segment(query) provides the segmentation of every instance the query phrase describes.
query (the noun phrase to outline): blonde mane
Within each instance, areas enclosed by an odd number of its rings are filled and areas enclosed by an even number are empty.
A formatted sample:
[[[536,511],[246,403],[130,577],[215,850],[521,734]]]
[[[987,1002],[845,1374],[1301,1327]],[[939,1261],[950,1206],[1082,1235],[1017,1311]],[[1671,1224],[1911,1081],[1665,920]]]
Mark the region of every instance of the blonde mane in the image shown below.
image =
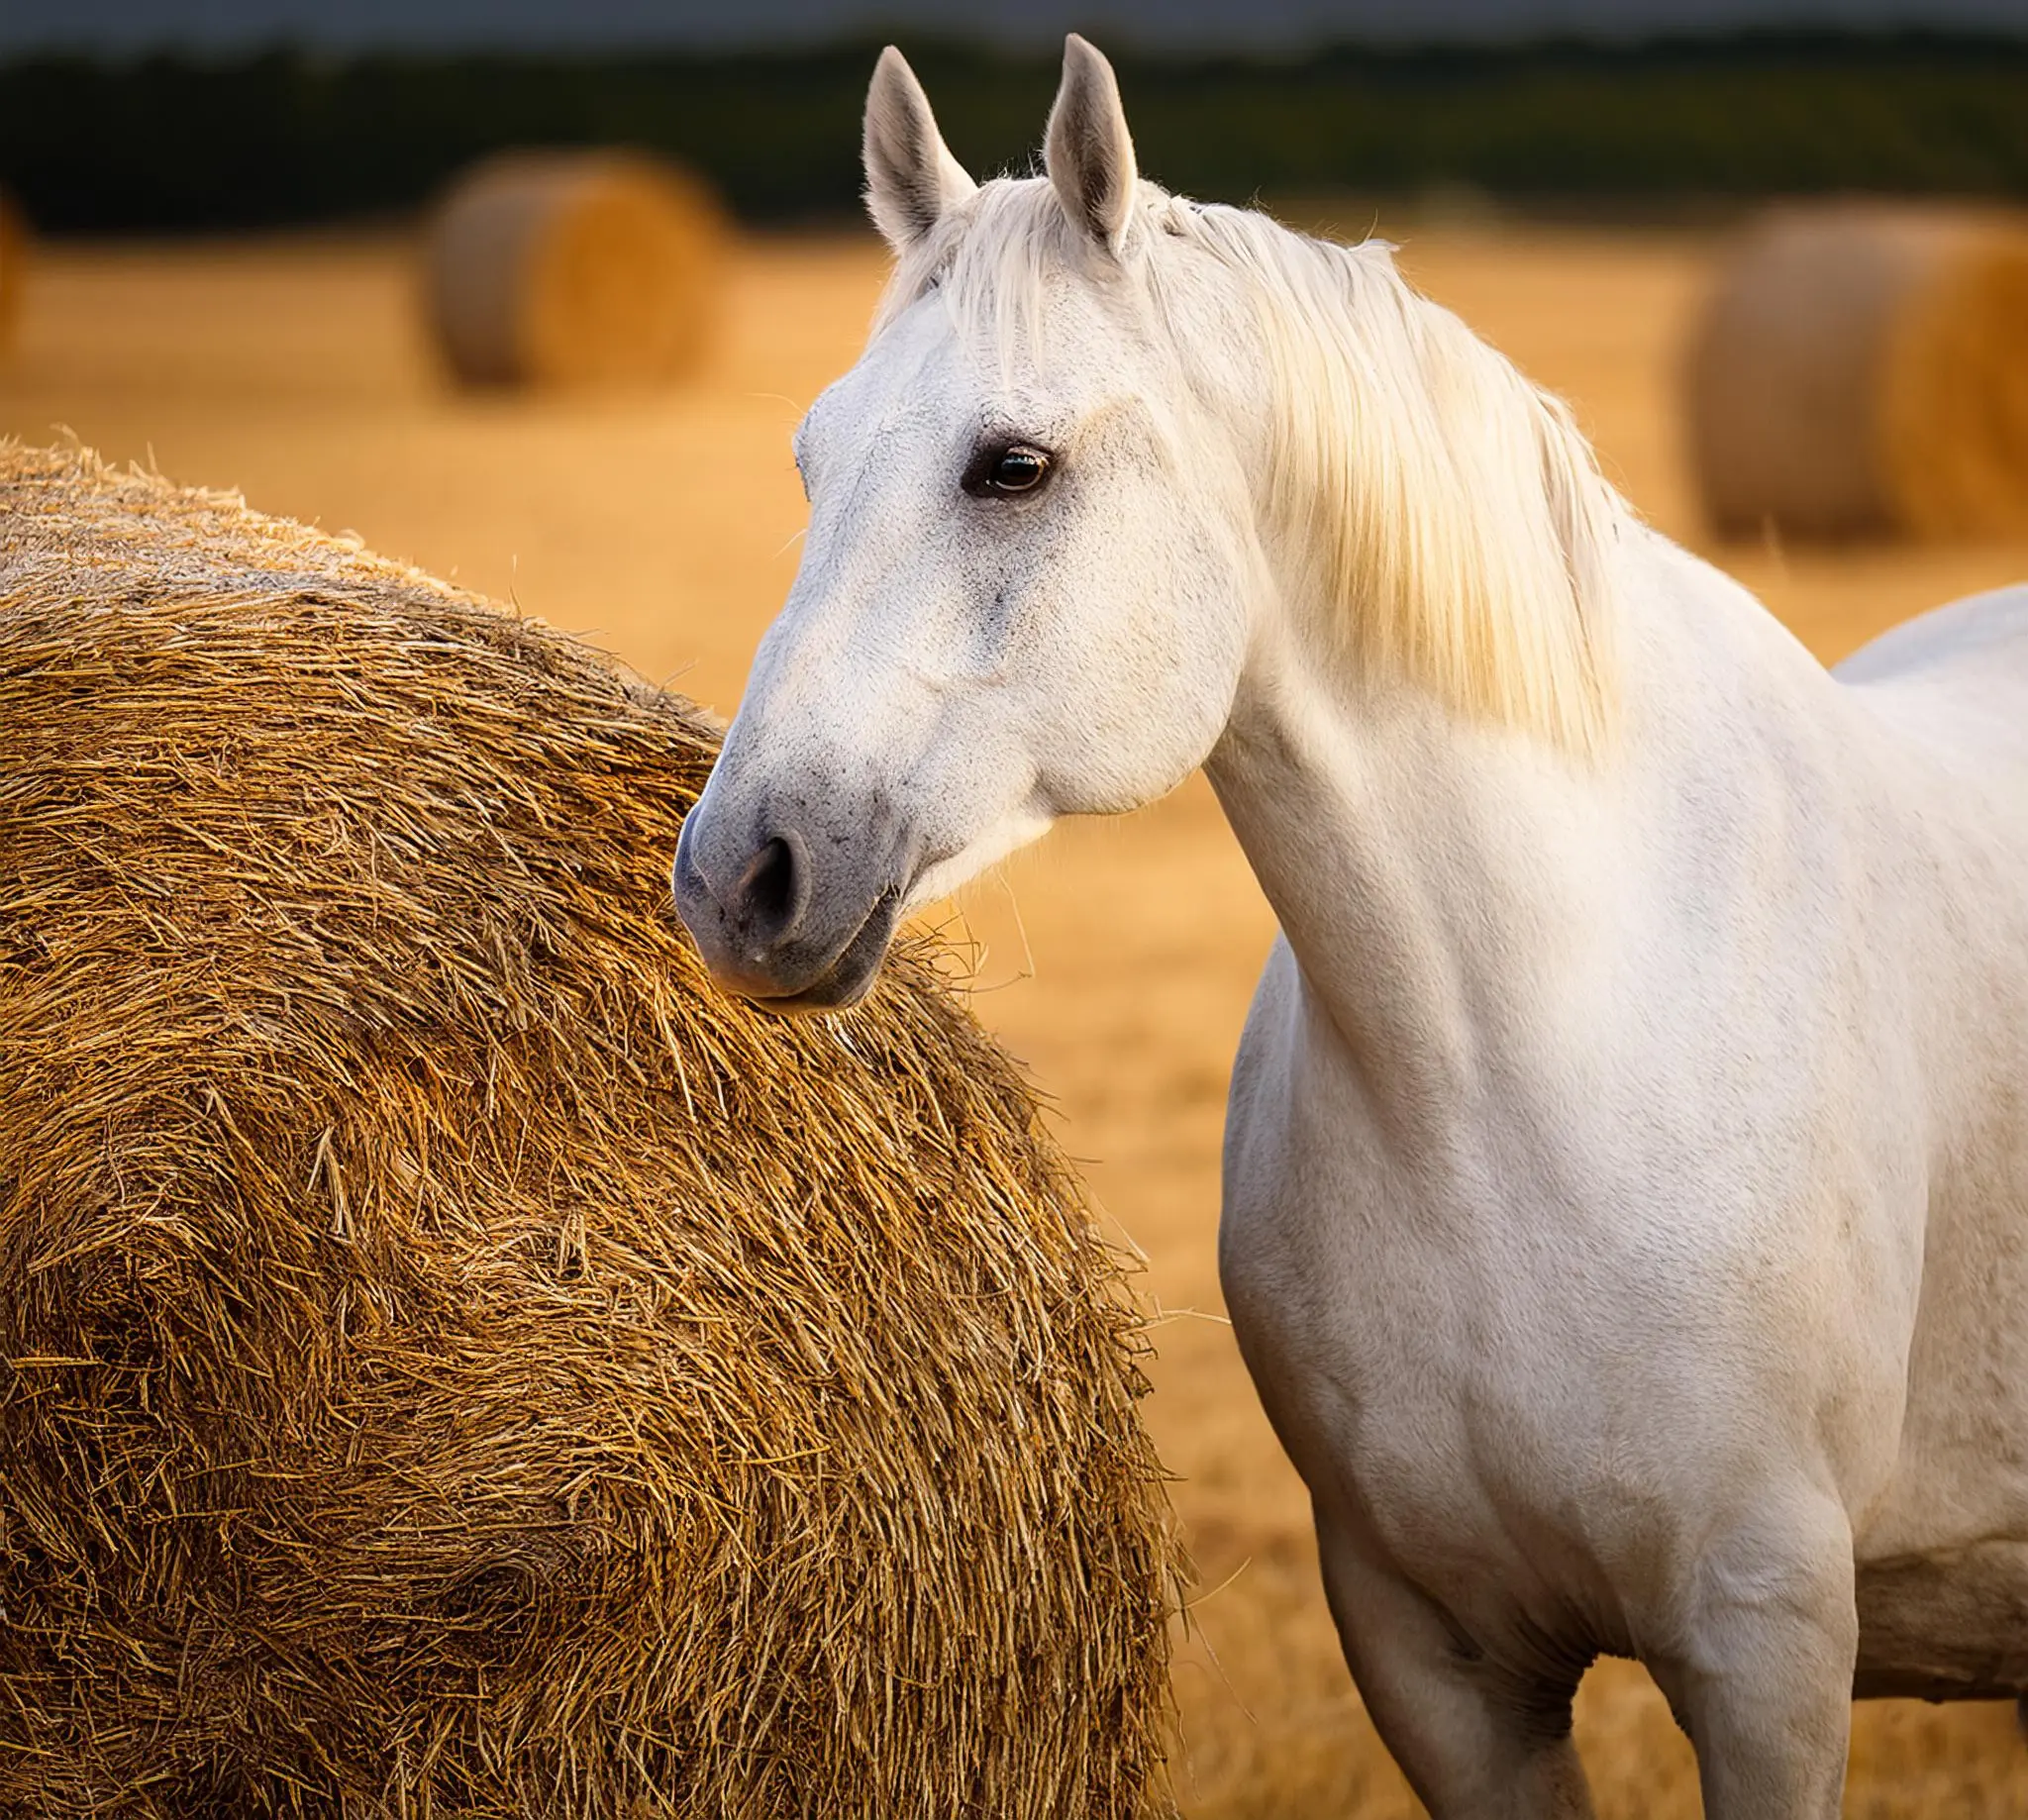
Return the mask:
[[[1397,273],[1385,243],[1347,247],[1297,236],[1259,212],[1186,203],[1143,182],[1140,232],[1128,262],[1158,320],[1178,330],[1164,267],[1180,247],[1207,253],[1246,282],[1270,367],[1272,455],[1260,500],[1262,524],[1284,562],[1295,566],[1293,596],[1323,605],[1328,643],[1362,670],[1405,674],[1462,714],[1525,730],[1573,755],[1599,751],[1616,709],[1608,555],[1630,510],[1599,474],[1591,451],[1561,402],[1540,391],[1451,313],[1416,294]],[[899,264],[875,320],[875,332],[932,286],[941,290],[962,332],[994,338],[1008,366],[1018,347],[1039,348],[1051,276],[1087,267],[1095,256],[1041,180],[988,182]]]

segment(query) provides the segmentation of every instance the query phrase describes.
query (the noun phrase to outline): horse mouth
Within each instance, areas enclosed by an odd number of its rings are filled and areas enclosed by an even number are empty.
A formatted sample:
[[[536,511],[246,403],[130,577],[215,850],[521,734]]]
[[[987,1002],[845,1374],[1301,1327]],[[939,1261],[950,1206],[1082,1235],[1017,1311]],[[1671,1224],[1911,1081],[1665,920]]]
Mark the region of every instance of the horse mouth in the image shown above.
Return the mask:
[[[863,921],[829,966],[810,983],[792,992],[779,994],[749,991],[745,994],[758,1009],[781,1016],[806,1016],[847,1010],[863,1000],[876,982],[895,934],[904,895],[899,884],[890,884],[877,896]]]

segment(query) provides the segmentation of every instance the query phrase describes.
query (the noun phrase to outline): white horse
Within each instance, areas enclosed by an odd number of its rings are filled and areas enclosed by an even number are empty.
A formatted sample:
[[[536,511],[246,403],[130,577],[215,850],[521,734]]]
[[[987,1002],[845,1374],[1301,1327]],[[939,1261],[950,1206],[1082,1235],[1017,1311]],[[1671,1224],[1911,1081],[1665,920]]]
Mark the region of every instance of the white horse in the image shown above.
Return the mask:
[[[1853,1693],[1996,1698],[2028,1688],[2028,588],[1964,602],[1889,636],[1829,676],[1751,596],[1633,518],[1559,406],[1395,274],[1385,248],[1320,245],[1254,213],[1188,204],[1140,179],[1110,67],[1072,38],[1039,179],[973,183],[947,153],[916,80],[891,50],[874,74],[864,140],[870,206],[899,262],[862,359],[810,411],[796,442],[812,511],[804,561],[675,860],[678,907],[725,984],[784,1010],[844,1006],[868,989],[898,920],[1068,814],[1131,810],[1203,764],[1281,923],[1232,1081],[1220,1257],[1234,1326],[1268,1414],[1312,1492],[1331,1608],[1371,1717],[1435,1815],[1535,1820],[1589,1811],[1569,1729],[1573,1686],[1601,1652],[1644,1661],[1696,1744],[1707,1812],[1721,1820],[1823,1819],[1839,1809]]]

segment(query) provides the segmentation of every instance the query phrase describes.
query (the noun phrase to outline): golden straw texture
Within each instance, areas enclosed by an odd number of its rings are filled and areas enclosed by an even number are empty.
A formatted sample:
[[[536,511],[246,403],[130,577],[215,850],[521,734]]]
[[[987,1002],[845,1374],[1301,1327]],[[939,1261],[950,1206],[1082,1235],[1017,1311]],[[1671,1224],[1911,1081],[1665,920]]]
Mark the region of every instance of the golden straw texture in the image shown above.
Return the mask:
[[[685,171],[642,155],[609,152],[517,152],[486,161],[461,178],[440,206],[429,233],[424,275],[429,315],[445,358],[457,378],[477,384],[647,385],[680,378],[703,359],[718,319],[727,234],[721,210],[703,184]]]
[[[1136,1416],[1142,1332],[1023,1083],[910,942],[868,1005],[835,1021],[770,1021],[715,994],[667,906],[663,871],[716,746],[703,720],[583,649],[338,540],[69,453],[0,445],[0,1812],[56,1816],[1120,1816],[1167,1809],[1159,1769],[1174,1560],[1158,1466]]]
[[[1826,537],[1890,532],[1933,538],[2017,535],[2028,530],[2028,222],[1995,213],[1842,205],[1773,211],[1745,238],[1707,304],[1687,368],[1686,401],[1691,452],[1709,516],[1720,531],[1752,534],[1767,530]]]

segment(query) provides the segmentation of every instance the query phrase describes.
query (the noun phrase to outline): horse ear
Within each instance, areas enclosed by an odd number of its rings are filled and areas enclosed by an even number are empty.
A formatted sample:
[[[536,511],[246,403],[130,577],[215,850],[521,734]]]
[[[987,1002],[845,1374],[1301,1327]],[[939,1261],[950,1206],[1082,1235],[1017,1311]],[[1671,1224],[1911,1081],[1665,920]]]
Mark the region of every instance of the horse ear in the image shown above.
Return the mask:
[[[1082,37],[1072,33],[1066,38],[1062,81],[1047,129],[1045,163],[1051,182],[1070,219],[1100,243],[1116,251],[1131,215],[1137,178],[1136,161],[1115,74],[1108,60]]]
[[[945,211],[974,192],[976,185],[945,147],[923,88],[899,51],[890,45],[881,52],[870,83],[863,123],[863,164],[866,183],[866,206],[876,226],[897,254],[908,250],[929,232]]]

